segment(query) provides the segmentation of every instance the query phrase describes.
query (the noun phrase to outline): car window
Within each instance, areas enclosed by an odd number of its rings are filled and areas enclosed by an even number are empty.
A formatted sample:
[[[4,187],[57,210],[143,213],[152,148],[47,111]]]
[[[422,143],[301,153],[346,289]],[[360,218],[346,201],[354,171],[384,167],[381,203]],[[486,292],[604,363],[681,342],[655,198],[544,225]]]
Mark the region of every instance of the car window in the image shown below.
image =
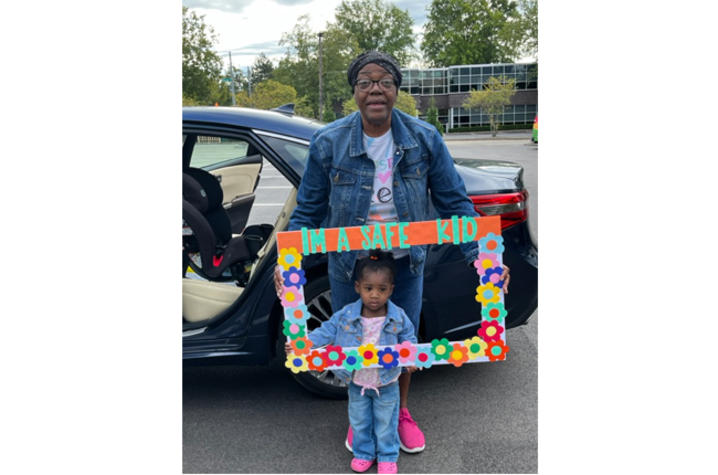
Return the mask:
[[[244,140],[224,137],[212,136],[198,136],[192,154],[190,162],[190,166],[196,168],[205,168],[209,166],[220,165],[225,162],[231,162],[234,160],[248,156],[249,143]]]
[[[296,171],[299,177],[302,177],[305,169],[308,153],[308,145],[299,143],[286,139],[266,135],[262,135],[262,139],[266,141],[266,142],[290,167]]]

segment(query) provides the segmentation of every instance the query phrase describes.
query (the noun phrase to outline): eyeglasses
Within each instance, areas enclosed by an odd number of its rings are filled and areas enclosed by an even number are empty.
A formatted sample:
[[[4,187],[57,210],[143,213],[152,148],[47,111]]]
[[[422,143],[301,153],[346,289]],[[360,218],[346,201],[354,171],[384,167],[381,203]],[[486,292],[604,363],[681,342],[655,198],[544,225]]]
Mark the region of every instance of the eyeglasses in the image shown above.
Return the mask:
[[[395,84],[393,79],[389,78],[382,78],[384,79],[377,80],[361,79],[356,81],[355,85],[358,89],[362,91],[366,91],[370,89],[374,85],[372,84],[378,83],[381,89],[385,91],[391,90]]]

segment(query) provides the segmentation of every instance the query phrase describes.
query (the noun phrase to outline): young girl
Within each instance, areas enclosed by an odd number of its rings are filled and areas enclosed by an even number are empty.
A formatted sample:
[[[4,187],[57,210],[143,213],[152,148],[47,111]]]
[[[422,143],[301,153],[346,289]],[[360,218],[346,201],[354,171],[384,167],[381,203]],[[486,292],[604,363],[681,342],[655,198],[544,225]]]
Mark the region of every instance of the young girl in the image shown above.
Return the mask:
[[[307,336],[316,347],[332,344],[344,347],[357,347],[372,342],[378,349],[407,341],[416,343],[414,328],[404,311],[389,300],[394,288],[394,260],[391,253],[374,250],[367,257],[357,261],[355,287],[360,299],[335,312],[331,318]],[[397,461],[400,447],[398,432],[399,404],[399,389],[397,381],[402,369],[398,366],[390,369],[376,368],[362,368],[350,374],[347,370],[334,370],[337,377],[348,382],[349,403],[348,408],[350,423],[353,430],[353,459],[350,467],[356,472],[365,472],[377,461],[379,474],[397,473]],[[289,354],[292,350],[287,342],[285,349]],[[409,372],[415,371],[416,367],[406,367]]]

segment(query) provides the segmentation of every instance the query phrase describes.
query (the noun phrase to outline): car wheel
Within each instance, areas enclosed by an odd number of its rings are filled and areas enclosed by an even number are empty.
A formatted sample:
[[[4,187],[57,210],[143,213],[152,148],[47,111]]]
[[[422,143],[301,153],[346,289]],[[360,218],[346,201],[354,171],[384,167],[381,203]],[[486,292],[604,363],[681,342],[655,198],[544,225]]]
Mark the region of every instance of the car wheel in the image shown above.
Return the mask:
[[[306,324],[309,332],[317,328],[332,316],[331,295],[328,276],[324,275],[313,279],[305,286],[305,300],[310,316]],[[320,372],[312,371],[297,373],[294,377],[300,385],[309,391],[322,397],[334,399],[347,399],[347,384],[341,381],[329,370]]]

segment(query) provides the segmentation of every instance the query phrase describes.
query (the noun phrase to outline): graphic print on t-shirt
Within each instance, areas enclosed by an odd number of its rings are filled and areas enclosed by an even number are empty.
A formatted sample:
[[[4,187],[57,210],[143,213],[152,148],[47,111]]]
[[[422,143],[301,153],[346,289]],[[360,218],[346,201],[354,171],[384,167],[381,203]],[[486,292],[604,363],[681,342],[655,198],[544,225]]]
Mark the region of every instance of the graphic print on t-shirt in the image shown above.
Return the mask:
[[[368,218],[368,224],[388,222],[394,222],[398,220],[393,198],[392,177],[394,149],[394,144],[391,131],[380,137],[375,138],[364,135],[365,146],[368,157],[375,163],[375,173],[372,198]]]

